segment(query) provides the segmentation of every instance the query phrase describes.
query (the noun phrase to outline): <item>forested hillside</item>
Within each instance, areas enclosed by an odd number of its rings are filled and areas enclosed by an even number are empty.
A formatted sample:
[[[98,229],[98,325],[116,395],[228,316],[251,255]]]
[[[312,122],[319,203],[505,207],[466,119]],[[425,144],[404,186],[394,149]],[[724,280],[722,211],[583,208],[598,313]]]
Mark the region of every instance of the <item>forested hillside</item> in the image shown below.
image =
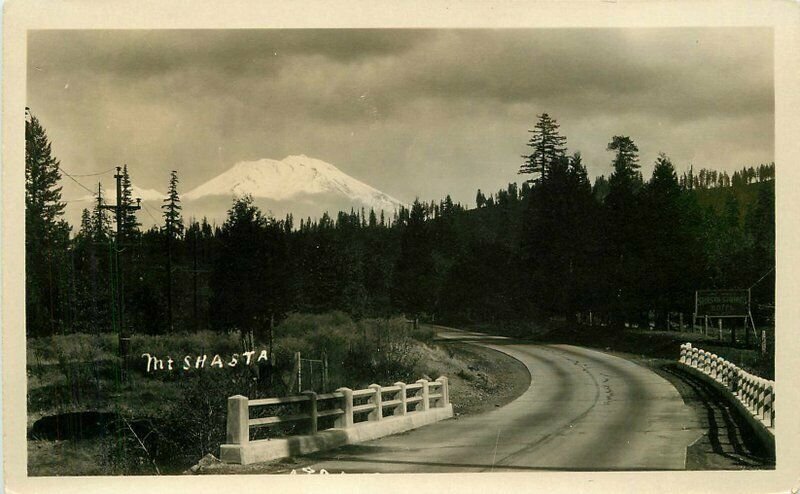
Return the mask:
[[[753,287],[753,299],[763,319],[774,304],[774,164],[737,171],[732,178],[710,170],[678,172],[668,156],[661,153],[649,178],[641,176],[637,144],[628,136],[611,136],[607,149],[614,172],[591,183],[579,153],[570,153],[555,119],[543,113],[531,133],[530,154],[509,165],[509,175],[519,172],[520,181],[493,193],[477,191],[475,208],[469,209],[449,198],[431,202],[417,201],[393,214],[362,210],[322,214],[320,220],[268,217],[246,196],[234,201],[222,226],[182,218],[178,175],[165,177],[170,190],[163,207],[164,227],[141,231],[133,211],[124,216],[119,248],[120,276],[115,278],[113,216],[103,206],[114,198],[100,197],[73,232],[61,218],[60,182],[63,178],[44,129],[34,116],[26,121],[26,244],[27,334],[33,336],[78,332],[113,332],[120,320],[112,300],[122,290],[127,330],[139,334],[201,329],[260,329],[291,312],[345,311],[357,318],[399,314],[460,323],[562,318],[568,321],[587,311],[612,325],[646,322],[651,316],[661,325],[670,311],[691,313],[694,289]],[[125,169],[122,200],[133,205],[129,187],[135,179]]]

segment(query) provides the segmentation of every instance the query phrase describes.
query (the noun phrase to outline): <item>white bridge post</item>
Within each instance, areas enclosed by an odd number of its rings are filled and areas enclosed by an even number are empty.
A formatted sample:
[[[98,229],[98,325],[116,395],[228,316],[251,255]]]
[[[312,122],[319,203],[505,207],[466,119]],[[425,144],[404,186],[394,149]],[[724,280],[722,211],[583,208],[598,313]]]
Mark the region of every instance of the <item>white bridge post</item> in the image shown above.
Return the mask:
[[[368,421],[378,421],[382,420],[383,416],[382,395],[382,389],[380,385],[376,384],[372,384],[368,387],[374,390],[374,393],[372,397],[370,397],[369,402],[374,404],[375,406],[374,410],[368,414]]]
[[[429,401],[429,384],[427,379],[421,379],[415,382],[422,384],[420,392],[422,397],[422,401],[417,404],[416,411],[428,411],[430,406]]]
[[[407,414],[407,399],[406,384],[403,382],[397,382],[393,384],[401,389],[395,394],[395,400],[399,400],[402,402],[394,408],[394,416],[402,416]]]
[[[249,401],[247,397],[240,395],[236,395],[228,398],[227,411],[227,421],[226,440],[227,444],[247,445],[249,441]]]
[[[342,409],[344,413],[335,419],[335,427],[340,428],[345,428],[353,426],[353,392],[350,388],[342,387],[335,390],[343,394],[342,403]]]
[[[441,384],[440,388],[440,392],[442,396],[440,403],[441,403],[440,408],[446,407],[449,403],[449,397],[448,378],[445,376],[440,376],[436,381]]]

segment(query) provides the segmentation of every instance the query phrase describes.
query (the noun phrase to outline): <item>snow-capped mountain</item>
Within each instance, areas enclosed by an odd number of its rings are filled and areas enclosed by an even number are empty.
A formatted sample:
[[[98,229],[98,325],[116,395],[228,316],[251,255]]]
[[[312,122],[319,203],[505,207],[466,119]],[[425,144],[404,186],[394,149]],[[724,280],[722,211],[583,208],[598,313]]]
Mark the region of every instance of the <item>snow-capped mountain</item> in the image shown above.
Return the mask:
[[[287,157],[280,161],[269,159],[239,162],[223,173],[181,196],[189,208],[202,202],[223,200],[229,205],[232,198],[248,194],[273,213],[282,215],[289,212],[301,216],[310,215],[316,217],[327,211],[334,213],[340,209],[345,210],[365,208],[392,213],[402,205],[400,201],[344,173],[332,164],[303,155]]]

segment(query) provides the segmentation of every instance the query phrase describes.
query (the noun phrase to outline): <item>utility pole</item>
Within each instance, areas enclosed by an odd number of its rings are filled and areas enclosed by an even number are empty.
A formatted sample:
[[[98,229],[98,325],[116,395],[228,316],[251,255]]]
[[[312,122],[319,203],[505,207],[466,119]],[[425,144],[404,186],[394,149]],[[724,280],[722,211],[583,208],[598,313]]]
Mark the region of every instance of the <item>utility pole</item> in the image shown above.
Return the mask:
[[[198,274],[210,273],[211,269],[198,269],[198,243],[199,225],[193,222],[192,231],[193,229],[192,238],[192,258],[192,269],[181,268],[179,267],[175,269],[192,274],[193,288],[193,316],[195,329],[200,329],[200,313],[198,293]],[[203,248],[204,254],[205,259],[205,248]]]
[[[116,180],[116,205],[101,205],[101,208],[111,210],[115,214],[116,220],[116,233],[114,253],[115,265],[114,274],[117,286],[115,303],[116,307],[118,326],[119,342],[118,353],[123,359],[128,356],[129,350],[130,337],[125,326],[124,319],[124,296],[123,291],[120,261],[120,254],[123,237],[122,227],[124,214],[129,211],[133,211],[141,209],[141,199],[137,197],[137,203],[135,206],[122,204],[122,178],[121,167],[117,166],[116,169],[117,173],[113,176]]]

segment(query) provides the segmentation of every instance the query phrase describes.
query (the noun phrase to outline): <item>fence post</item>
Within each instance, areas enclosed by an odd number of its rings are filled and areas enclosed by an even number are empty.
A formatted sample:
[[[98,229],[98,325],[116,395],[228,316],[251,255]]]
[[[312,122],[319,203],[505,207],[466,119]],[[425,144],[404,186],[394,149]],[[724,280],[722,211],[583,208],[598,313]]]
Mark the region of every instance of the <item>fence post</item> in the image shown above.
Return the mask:
[[[719,382],[724,386],[727,386],[728,382],[728,366],[729,364],[727,360],[721,359],[720,364],[720,369],[718,377]]]
[[[441,383],[440,390],[442,395],[441,402],[441,408],[446,407],[449,403],[449,399],[448,378],[445,376],[440,376],[436,381]]]
[[[327,352],[323,352],[323,368],[322,373],[323,387],[322,391],[325,392],[327,391],[328,381],[328,367]]]
[[[313,391],[308,390],[301,393],[309,398],[309,418],[310,422],[309,427],[309,434],[316,434],[318,429],[318,421],[317,398],[317,393]]]
[[[335,427],[340,428],[345,428],[353,426],[353,390],[343,387],[335,390],[343,394],[342,403],[342,409],[344,413],[335,419]]]
[[[422,384],[421,391],[422,401],[418,404],[416,409],[419,411],[429,411],[429,393],[428,380],[424,379],[421,379],[415,382]]]
[[[400,389],[395,396],[395,400],[399,399],[401,402],[394,410],[394,416],[401,416],[407,414],[407,401],[406,384],[403,382],[397,382],[393,384],[399,387]]]
[[[748,377],[744,372],[745,371],[740,371],[742,376],[741,397],[743,402],[747,408],[750,408],[751,402],[750,398],[751,392],[751,385],[750,381]]]
[[[236,395],[228,398],[227,411],[227,421],[226,440],[227,444],[233,444],[246,445],[249,441],[249,401],[247,397],[240,395]]]
[[[369,400],[369,402],[375,404],[374,410],[368,414],[368,421],[378,421],[383,418],[382,411],[383,413],[382,400],[382,390],[380,385],[376,384],[372,384],[368,387],[374,390],[374,394]]]
[[[775,396],[774,387],[770,385],[769,396],[769,423],[770,427],[774,427],[775,421],[775,413],[774,404]]]
[[[731,370],[730,374],[731,384],[731,390],[734,395],[738,399],[740,394],[741,382],[740,370],[735,364],[731,364]]]
[[[301,353],[296,351],[295,356],[297,363],[297,389],[300,390],[302,389],[302,362]]]

